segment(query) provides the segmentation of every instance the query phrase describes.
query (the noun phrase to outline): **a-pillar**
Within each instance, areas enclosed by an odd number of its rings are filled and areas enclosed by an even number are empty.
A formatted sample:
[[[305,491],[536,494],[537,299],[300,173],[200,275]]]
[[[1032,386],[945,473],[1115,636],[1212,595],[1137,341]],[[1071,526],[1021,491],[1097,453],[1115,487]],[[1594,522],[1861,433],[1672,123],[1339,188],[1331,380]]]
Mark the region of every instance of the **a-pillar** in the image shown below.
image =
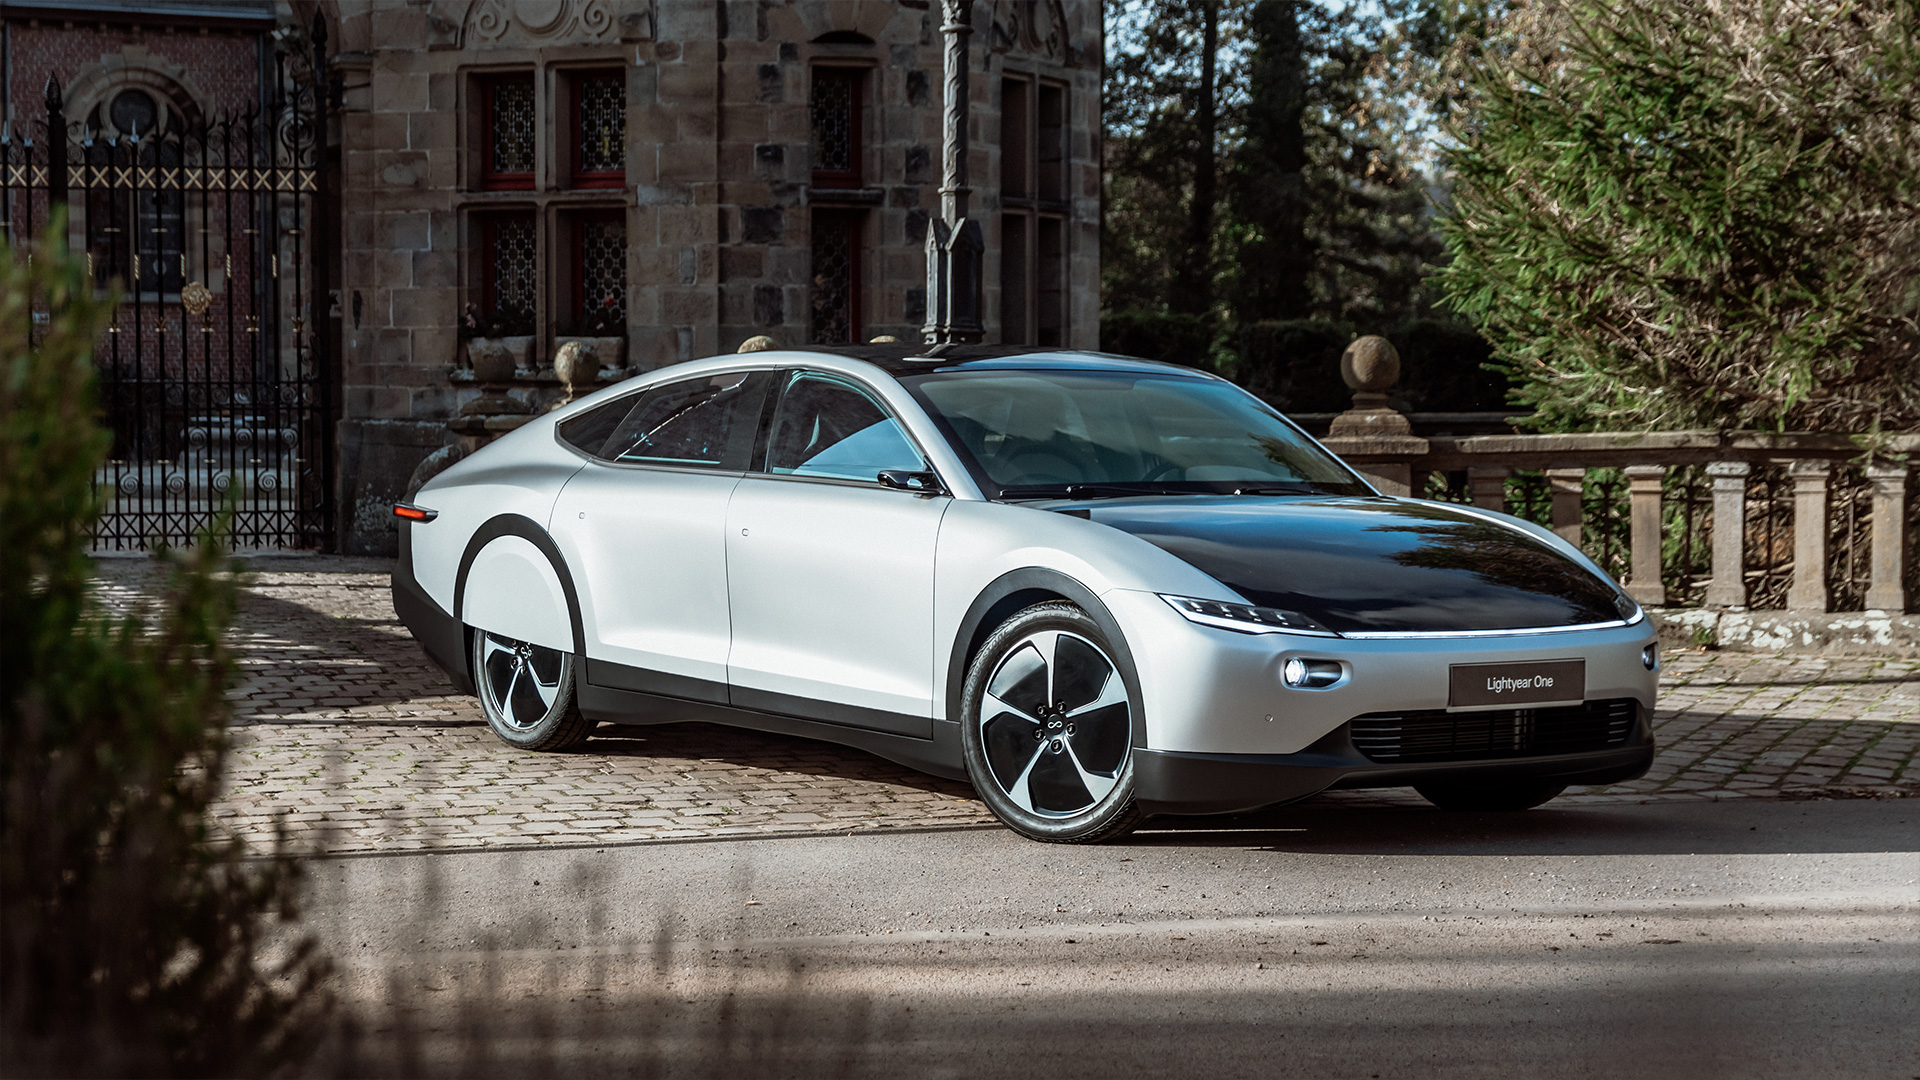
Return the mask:
[[[1630,505],[1630,564],[1629,591],[1638,602],[1647,607],[1664,606],[1667,598],[1662,577],[1662,500],[1665,465],[1628,466],[1624,471],[1629,481]]]
[[[1865,467],[1865,475],[1872,486],[1872,536],[1870,581],[1865,600],[1867,609],[1898,613],[1906,611],[1907,601],[1904,586],[1905,561],[1910,557],[1906,527],[1906,503],[1909,468],[1907,464],[1877,461]]]
[[[1744,608],[1748,602],[1744,572],[1745,506],[1747,480],[1752,468],[1745,462],[1713,462],[1705,468],[1713,487],[1711,578],[1703,601],[1709,607]]]
[[[1550,520],[1552,531],[1577,548],[1582,541],[1583,510],[1582,503],[1585,468],[1547,469],[1545,475],[1549,485],[1551,501]]]
[[[1828,494],[1831,462],[1802,460],[1790,463],[1788,470],[1794,485],[1794,563],[1792,580],[1786,604],[1790,610],[1825,612],[1828,608],[1829,596],[1826,578],[1828,529]]]

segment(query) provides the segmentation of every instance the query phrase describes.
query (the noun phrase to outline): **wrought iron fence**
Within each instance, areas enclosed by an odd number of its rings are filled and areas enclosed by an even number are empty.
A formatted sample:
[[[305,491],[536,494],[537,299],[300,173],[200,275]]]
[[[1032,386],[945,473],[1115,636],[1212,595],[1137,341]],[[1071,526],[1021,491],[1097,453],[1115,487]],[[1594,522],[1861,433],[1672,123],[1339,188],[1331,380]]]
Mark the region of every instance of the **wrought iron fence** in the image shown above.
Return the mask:
[[[68,118],[58,82],[48,83],[45,117],[0,134],[0,225],[18,257],[30,257],[63,207],[68,248],[84,252],[97,287],[119,292],[116,317],[96,349],[100,401],[114,442],[98,478],[111,500],[94,538],[96,548],[123,549],[190,542],[226,503],[234,508],[233,541],[241,547],[329,547],[333,540],[334,357],[323,284],[331,230],[324,227],[323,92],[313,73],[324,71],[325,31],[317,19],[311,57],[280,52],[260,104],[245,112],[202,118],[101,106],[85,116]]]

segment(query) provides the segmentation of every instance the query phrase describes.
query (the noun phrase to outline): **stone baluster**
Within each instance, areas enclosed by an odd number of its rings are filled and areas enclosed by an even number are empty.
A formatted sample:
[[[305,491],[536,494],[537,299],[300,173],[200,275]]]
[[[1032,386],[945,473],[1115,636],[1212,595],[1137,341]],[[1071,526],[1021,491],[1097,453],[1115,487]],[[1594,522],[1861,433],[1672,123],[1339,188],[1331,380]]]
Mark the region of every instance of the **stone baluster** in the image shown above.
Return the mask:
[[[1745,505],[1747,478],[1752,470],[1748,462],[1713,462],[1705,468],[1713,487],[1711,579],[1703,601],[1709,607],[1744,608],[1748,602],[1744,573]]]
[[[1657,607],[1666,605],[1666,594],[1662,577],[1662,500],[1665,465],[1628,466],[1624,471],[1629,481],[1630,503],[1630,574],[1628,586],[1633,597],[1644,606]]]
[[[1583,515],[1582,500],[1585,469],[1581,468],[1547,469],[1545,475],[1549,484],[1551,499],[1550,520],[1552,531],[1577,548],[1582,540]]]
[[[1472,504],[1479,508],[1499,512],[1505,512],[1505,482],[1510,472],[1507,467],[1483,466],[1473,466],[1468,469]]]
[[[1907,605],[1904,584],[1906,561],[1910,556],[1906,526],[1906,503],[1909,465],[1876,460],[1864,470],[1872,486],[1872,538],[1870,583],[1865,599],[1866,609],[1897,613],[1905,612]]]
[[[1802,460],[1792,462],[1787,470],[1794,484],[1794,567],[1787,602],[1789,610],[1824,612],[1828,610],[1829,594],[1827,585],[1828,497],[1831,463],[1826,461]]]

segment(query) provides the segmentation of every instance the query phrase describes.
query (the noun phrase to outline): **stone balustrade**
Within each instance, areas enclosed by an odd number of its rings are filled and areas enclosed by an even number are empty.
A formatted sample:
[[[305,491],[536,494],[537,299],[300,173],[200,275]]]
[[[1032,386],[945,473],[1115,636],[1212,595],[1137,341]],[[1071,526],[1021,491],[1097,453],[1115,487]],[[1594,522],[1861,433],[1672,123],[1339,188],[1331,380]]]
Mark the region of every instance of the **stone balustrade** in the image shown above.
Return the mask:
[[[1869,488],[1866,610],[1902,614],[1920,600],[1909,593],[1909,570],[1915,542],[1907,498],[1914,460],[1920,459],[1920,433],[1883,437],[1868,457],[1852,437],[1838,434],[1690,431],[1417,437],[1382,413],[1385,384],[1355,376],[1349,363],[1342,368],[1355,392],[1355,409],[1336,418],[1323,443],[1388,494],[1424,494],[1433,473],[1465,474],[1471,503],[1487,509],[1508,511],[1509,479],[1523,471],[1542,473],[1548,490],[1548,526],[1574,545],[1583,543],[1583,492],[1590,469],[1617,469],[1625,474],[1628,518],[1625,586],[1642,604],[1657,608],[1669,604],[1669,587],[1662,574],[1663,541],[1670,526],[1665,483],[1670,469],[1699,466],[1710,481],[1711,574],[1700,600],[1708,607],[1742,610],[1749,605],[1748,487],[1762,468],[1784,466],[1791,483],[1792,569],[1784,606],[1791,612],[1826,612],[1832,606],[1828,578],[1835,470],[1859,467]]]

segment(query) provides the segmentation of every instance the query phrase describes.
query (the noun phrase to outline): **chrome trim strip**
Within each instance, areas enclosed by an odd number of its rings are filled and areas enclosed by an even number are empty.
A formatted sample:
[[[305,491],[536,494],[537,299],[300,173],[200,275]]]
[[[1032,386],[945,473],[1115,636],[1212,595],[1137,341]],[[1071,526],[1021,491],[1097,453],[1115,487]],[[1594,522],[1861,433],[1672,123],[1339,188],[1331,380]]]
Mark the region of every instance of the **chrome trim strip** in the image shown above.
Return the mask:
[[[1533,636],[1611,629],[1630,626],[1641,619],[1631,621],[1619,620],[1566,626],[1483,630],[1441,631],[1349,631],[1341,633],[1344,638],[1366,640],[1403,639],[1487,638],[1494,637]]]

